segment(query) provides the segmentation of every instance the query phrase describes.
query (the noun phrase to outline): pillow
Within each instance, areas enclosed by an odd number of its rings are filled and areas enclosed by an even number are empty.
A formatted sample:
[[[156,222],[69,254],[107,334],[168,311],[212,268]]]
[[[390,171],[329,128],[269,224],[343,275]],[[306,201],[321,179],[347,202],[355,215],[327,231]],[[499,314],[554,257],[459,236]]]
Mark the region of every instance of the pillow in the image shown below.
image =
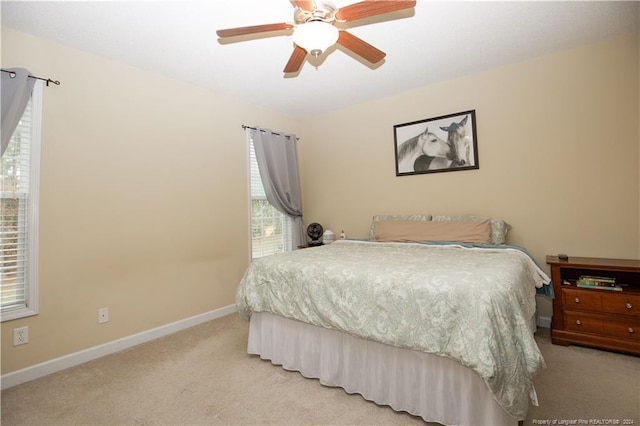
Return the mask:
[[[408,221],[381,221],[376,224],[374,235],[374,241],[416,242],[421,241],[438,241],[461,242],[479,244],[490,244],[491,229],[490,221],[486,220],[481,222],[463,221],[444,221],[432,222]]]
[[[439,222],[443,221],[470,222],[482,222],[486,220],[490,220],[491,234],[491,239],[490,244],[497,245],[501,245],[506,244],[506,237],[510,226],[504,221],[500,219],[480,216],[474,216],[454,215],[452,216],[433,216],[431,220]]]
[[[418,214],[416,215],[377,215],[373,216],[372,223],[370,229],[369,239],[373,241],[376,223],[382,221],[431,221],[431,215]]]

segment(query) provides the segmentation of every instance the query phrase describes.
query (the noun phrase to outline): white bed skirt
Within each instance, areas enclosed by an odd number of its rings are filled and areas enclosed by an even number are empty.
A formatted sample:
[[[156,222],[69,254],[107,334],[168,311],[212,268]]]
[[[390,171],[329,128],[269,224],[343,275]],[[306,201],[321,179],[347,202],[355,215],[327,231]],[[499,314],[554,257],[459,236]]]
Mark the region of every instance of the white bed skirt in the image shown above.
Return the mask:
[[[429,422],[436,422],[446,425],[517,425],[518,421],[505,412],[494,399],[486,384],[477,373],[448,358],[360,339],[347,334],[288,319],[268,313],[255,313],[251,316],[248,347],[248,353],[258,355],[287,370],[299,371],[305,377],[318,379],[323,385],[343,388],[347,393],[359,393],[367,400],[418,416]]]

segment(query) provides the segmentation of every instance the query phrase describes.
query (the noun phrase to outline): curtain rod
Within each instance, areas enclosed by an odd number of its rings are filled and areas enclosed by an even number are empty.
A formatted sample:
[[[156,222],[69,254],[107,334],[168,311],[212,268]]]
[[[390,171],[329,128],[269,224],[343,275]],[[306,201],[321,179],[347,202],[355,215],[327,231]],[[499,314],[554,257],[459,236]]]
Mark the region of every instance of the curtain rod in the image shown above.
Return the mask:
[[[242,128],[246,130],[247,129],[258,130],[257,128],[245,125],[241,125]],[[272,133],[276,135],[281,135],[281,133],[273,132]],[[296,140],[299,140],[298,136],[297,138],[296,136]],[[265,130],[260,130],[263,132],[265,132]],[[287,136],[286,134],[285,136]]]
[[[38,77],[31,75],[27,76],[29,77],[40,80],[45,81],[47,86],[49,86],[49,83],[52,83],[56,85],[61,85],[60,81]],[[3,69],[0,71],[4,72],[9,73],[11,78],[15,78],[16,74],[14,71],[11,71]]]

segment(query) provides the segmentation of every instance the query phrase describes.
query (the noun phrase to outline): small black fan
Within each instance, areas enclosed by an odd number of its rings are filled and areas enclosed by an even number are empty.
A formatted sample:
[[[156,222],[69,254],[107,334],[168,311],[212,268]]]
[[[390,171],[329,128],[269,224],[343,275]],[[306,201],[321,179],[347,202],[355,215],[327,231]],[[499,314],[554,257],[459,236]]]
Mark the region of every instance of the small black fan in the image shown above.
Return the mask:
[[[311,239],[309,245],[313,246],[322,245],[323,243],[321,239],[324,231],[322,226],[318,223],[311,223],[307,228],[307,234]]]

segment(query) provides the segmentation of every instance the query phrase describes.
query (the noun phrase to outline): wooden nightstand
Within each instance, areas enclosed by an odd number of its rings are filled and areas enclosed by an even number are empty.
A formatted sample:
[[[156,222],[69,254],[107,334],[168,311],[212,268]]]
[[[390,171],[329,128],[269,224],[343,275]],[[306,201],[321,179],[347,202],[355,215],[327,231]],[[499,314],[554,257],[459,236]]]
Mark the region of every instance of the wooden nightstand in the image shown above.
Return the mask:
[[[557,256],[546,256],[546,262],[551,266],[551,275],[554,291],[552,327],[551,331],[552,343],[562,345],[576,344],[640,355],[640,260],[571,257],[567,260],[559,260]],[[622,287],[621,291],[577,287],[577,282],[582,275],[612,277]]]

